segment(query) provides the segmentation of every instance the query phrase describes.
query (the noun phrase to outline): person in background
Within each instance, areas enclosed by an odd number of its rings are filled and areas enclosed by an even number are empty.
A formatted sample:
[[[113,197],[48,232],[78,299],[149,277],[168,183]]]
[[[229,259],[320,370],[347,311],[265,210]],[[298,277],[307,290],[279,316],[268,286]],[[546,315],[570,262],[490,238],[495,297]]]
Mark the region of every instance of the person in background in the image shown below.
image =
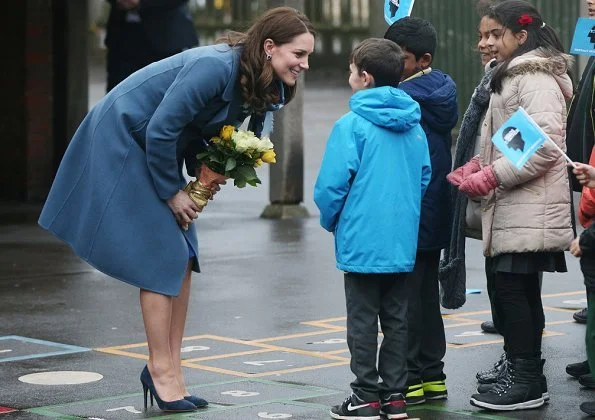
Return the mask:
[[[572,222],[569,182],[565,159],[550,142],[545,142],[519,171],[490,141],[494,134],[521,106],[560,149],[565,150],[565,130],[566,100],[572,96],[572,82],[567,73],[573,58],[565,54],[556,32],[546,24],[536,8],[523,0],[506,0],[496,5],[489,13],[490,36],[487,42],[498,63],[490,82],[491,97],[481,133],[481,147],[479,157],[468,162],[462,176],[449,175],[449,180],[468,196],[482,198],[482,238],[485,256],[493,257],[492,268],[495,278],[495,304],[502,315],[507,367],[496,383],[478,391],[470,399],[471,405],[492,410],[519,410],[541,407],[547,399],[547,383],[543,374],[541,343],[545,320],[539,284],[539,271],[566,272],[564,252],[574,237]],[[509,224],[517,215],[523,215],[521,223]]]
[[[579,216],[582,225],[586,227],[580,236],[573,240],[570,246],[571,253],[576,257],[580,257],[581,270],[583,274],[587,293],[588,307],[587,326],[585,339],[588,359],[587,366],[595,366],[595,222],[595,213],[591,210],[595,209],[595,169],[592,165],[595,160],[595,153],[592,153],[590,165],[583,164],[579,162],[575,162],[573,172],[576,176],[577,180],[583,187],[579,211]],[[580,410],[591,416],[595,416],[595,402],[591,401],[580,404]],[[591,378],[595,373],[591,371]]]
[[[584,70],[569,109],[567,120],[567,153],[571,160],[584,163],[589,162],[595,142],[595,129],[593,123],[595,115],[594,110],[594,104],[595,57],[590,57]],[[586,360],[582,362],[572,363],[566,366],[566,373],[580,380],[584,386],[595,389],[595,381],[590,374],[589,361]],[[587,323],[587,316],[588,308],[583,308],[573,314],[573,319],[579,323]],[[595,0],[586,0],[587,9],[589,18],[595,18]],[[585,188],[575,179],[573,179],[573,188],[575,192],[584,192]]]
[[[416,260],[414,270],[407,275],[408,303],[408,387],[406,398],[408,405],[424,403],[428,399],[447,399],[443,359],[446,352],[446,340],[440,308],[438,273],[441,251],[449,242],[451,218],[450,191],[446,176],[451,170],[452,162],[451,154],[452,140],[451,132],[458,120],[458,110],[455,84],[450,76],[432,67],[437,41],[436,29],[429,21],[416,17],[405,17],[394,22],[385,33],[384,38],[393,41],[405,51],[405,64],[399,87],[408,94],[421,106],[421,126],[426,135],[431,159],[432,177],[422,202]]]
[[[106,29],[105,44],[107,48],[107,91],[112,90],[117,84],[136,71],[152,63],[198,45],[198,38],[192,17],[187,6],[188,0],[107,0],[111,6]]]
[[[336,122],[329,137],[314,190],[314,200],[320,211],[320,225],[335,236],[336,267],[343,271],[347,314],[347,341],[351,356],[351,369],[356,378],[351,384],[352,394],[341,404],[331,408],[330,415],[336,419],[380,419],[381,414],[390,420],[407,418],[404,394],[407,388],[407,295],[406,274],[414,269],[421,202],[431,176],[430,160],[426,138],[420,125],[420,106],[398,87],[404,65],[404,53],[398,45],[386,39],[371,38],[360,43],[351,53],[349,83],[354,93],[350,100],[350,111]],[[378,319],[383,333],[383,340],[378,353]]]

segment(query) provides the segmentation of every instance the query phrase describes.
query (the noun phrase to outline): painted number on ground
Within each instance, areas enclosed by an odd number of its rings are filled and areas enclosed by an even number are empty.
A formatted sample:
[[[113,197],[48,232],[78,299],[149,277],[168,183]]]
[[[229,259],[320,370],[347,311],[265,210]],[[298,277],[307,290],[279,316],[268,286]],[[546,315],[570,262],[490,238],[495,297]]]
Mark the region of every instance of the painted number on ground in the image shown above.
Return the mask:
[[[480,336],[484,335],[482,331],[467,331],[460,334],[454,336],[456,337],[467,337],[476,336]]]
[[[281,419],[292,418],[292,414],[282,413],[277,413],[259,412],[258,415],[259,418],[272,419]]]
[[[346,343],[346,339],[338,338],[332,338],[334,339],[329,339],[312,343],[313,344],[341,344]]]
[[[210,347],[204,346],[199,346],[190,346],[184,347],[181,349],[181,353],[185,353],[195,351],[205,351],[210,350]]]
[[[258,392],[254,392],[237,390],[231,390],[229,391],[225,391],[220,394],[225,395],[227,395],[235,397],[248,397],[260,395]]]
[[[138,410],[137,410],[133,407],[135,406],[122,406],[124,407],[119,407],[105,410],[108,412],[111,412],[123,410],[130,413],[136,414],[140,414],[143,412]]]
[[[265,366],[265,364],[280,363],[285,361],[283,360],[267,360],[263,361],[254,361],[242,362],[245,364],[255,366]]]
[[[582,305],[587,303],[587,299],[585,298],[581,299],[575,300],[567,300],[563,301],[564,304],[577,305]]]

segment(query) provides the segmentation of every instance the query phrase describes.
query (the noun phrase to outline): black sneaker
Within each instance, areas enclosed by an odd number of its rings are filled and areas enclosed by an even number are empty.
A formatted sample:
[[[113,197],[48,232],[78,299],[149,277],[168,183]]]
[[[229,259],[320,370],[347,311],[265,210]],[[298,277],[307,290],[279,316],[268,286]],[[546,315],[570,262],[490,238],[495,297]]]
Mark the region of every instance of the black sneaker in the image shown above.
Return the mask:
[[[592,375],[589,373],[590,374],[583,375],[578,378],[578,380],[579,384],[587,388],[591,389],[595,389],[595,381]]]
[[[432,400],[447,399],[448,395],[447,388],[445,382],[445,376],[446,375],[442,374],[432,378],[423,379],[423,390],[426,400]]]
[[[498,361],[495,363],[491,369],[478,372],[476,375],[477,380],[481,384],[495,383],[503,370],[504,370],[507,364],[507,358],[506,353],[503,353]]]
[[[595,402],[585,402],[580,405],[580,410],[587,414],[591,416],[595,416]]]
[[[406,411],[406,404],[405,397],[400,393],[395,394],[391,394],[387,399],[382,399],[381,404],[380,414],[384,415],[388,420],[395,419],[407,419],[408,417]]]
[[[582,324],[586,324],[587,322],[587,314],[588,308],[583,308],[573,314],[573,319],[578,323]]]
[[[419,382],[408,385],[408,387],[405,398],[408,405],[413,405],[422,404],[426,402],[423,385],[420,379]]]
[[[380,402],[376,401],[366,402],[361,400],[357,395],[353,394],[349,397],[342,403],[343,404],[332,407],[330,411],[330,416],[335,419],[350,419],[380,420]]]
[[[590,373],[590,369],[589,364],[587,359],[583,362],[568,364],[566,367],[566,372],[571,376],[578,379],[581,376],[586,375]]]
[[[497,334],[498,332],[494,325],[493,321],[484,321],[480,326],[481,330],[484,332],[493,334]]]

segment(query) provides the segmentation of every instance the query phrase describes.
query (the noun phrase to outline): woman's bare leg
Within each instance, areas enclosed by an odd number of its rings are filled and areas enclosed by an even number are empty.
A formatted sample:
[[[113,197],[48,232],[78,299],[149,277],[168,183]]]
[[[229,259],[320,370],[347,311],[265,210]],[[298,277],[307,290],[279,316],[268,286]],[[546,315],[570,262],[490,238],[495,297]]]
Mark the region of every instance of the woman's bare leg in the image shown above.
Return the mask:
[[[173,298],[160,294],[145,290],[140,290],[140,302],[148,344],[149,354],[148,368],[154,383],[158,396],[164,401],[173,401],[183,399],[184,394],[178,382],[171,352],[170,342]]]
[[[170,347],[173,364],[177,377],[179,383],[185,396],[190,395],[186,388],[185,379],[181,365],[181,349],[188,309],[191,286],[191,273],[192,261],[189,261],[179,295],[173,299],[172,308],[172,313],[170,325]]]

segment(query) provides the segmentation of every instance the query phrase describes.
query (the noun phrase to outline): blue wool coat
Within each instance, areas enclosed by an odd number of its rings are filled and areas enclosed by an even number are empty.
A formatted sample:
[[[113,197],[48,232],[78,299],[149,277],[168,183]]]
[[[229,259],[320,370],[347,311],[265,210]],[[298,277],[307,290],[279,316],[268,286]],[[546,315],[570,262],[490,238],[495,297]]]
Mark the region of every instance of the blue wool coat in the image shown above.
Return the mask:
[[[221,45],[191,49],[146,67],[133,74],[106,95],[88,114],[77,130],[66,151],[39,219],[39,224],[69,244],[79,256],[104,273],[141,288],[167,295],[178,296],[189,256],[189,246],[198,257],[198,242],[195,228],[185,231],[180,228],[166,202],[185,186],[182,170],[184,156],[190,156],[187,164],[190,173],[194,170],[192,158],[208,138],[218,134],[224,124],[238,125],[246,116],[241,93],[237,80],[241,49]]]
[[[347,113],[336,122],[327,143],[324,156],[314,190],[314,200],[320,211],[320,222],[323,228],[335,234],[335,250],[338,269],[350,272],[367,273],[385,273],[412,272],[415,263],[421,202],[432,173],[426,138],[420,124],[420,109],[417,103],[401,90],[390,87],[380,87],[361,90],[355,93],[350,100],[351,112]]]

